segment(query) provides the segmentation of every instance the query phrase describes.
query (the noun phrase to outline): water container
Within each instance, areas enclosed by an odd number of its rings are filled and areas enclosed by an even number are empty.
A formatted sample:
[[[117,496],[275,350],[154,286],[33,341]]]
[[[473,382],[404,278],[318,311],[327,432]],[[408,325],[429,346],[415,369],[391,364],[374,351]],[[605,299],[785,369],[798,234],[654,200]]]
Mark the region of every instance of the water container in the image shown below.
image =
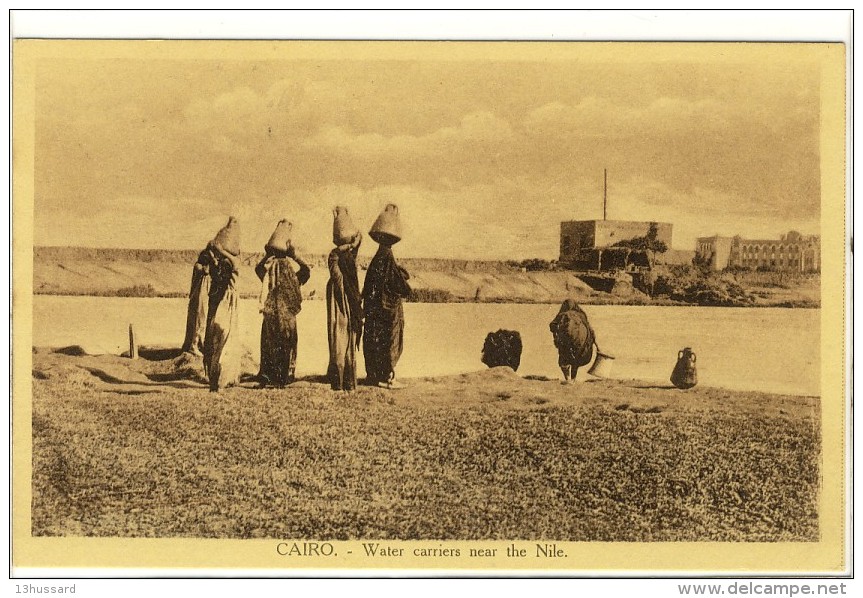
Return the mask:
[[[398,208],[395,204],[388,204],[378,217],[369,232],[369,236],[378,243],[392,245],[400,241],[402,237],[402,226]]]
[[[611,369],[615,359],[613,356],[597,351],[596,357],[594,362],[588,373],[594,376],[602,378],[606,378],[610,377]]]
[[[265,247],[280,252],[286,252],[291,244],[292,223],[286,219],[282,219],[277,225]]]

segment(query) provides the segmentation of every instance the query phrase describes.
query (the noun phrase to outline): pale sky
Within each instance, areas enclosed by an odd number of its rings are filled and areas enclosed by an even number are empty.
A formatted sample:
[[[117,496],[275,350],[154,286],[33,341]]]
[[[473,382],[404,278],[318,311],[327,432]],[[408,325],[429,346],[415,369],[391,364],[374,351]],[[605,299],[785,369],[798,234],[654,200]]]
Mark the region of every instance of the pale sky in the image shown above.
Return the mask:
[[[673,222],[673,248],[694,249],[694,237],[717,234],[773,239],[791,229],[818,234],[820,219],[819,119],[820,74],[816,66],[796,61],[693,62],[689,60],[633,63],[588,61],[388,60],[293,60],[276,52],[272,60],[232,60],[226,51],[206,60],[76,59],[73,52],[67,58],[40,61],[36,77],[35,245],[200,249],[233,214],[240,220],[243,250],[260,251],[280,218],[293,220],[296,242],[302,251],[325,253],[331,248],[332,206],[347,205],[364,232],[387,202],[399,204],[406,235],[395,251],[401,256],[482,259],[557,258],[560,220],[602,218],[602,168],[609,168],[609,219]],[[373,253],[375,245],[368,239],[362,253]]]

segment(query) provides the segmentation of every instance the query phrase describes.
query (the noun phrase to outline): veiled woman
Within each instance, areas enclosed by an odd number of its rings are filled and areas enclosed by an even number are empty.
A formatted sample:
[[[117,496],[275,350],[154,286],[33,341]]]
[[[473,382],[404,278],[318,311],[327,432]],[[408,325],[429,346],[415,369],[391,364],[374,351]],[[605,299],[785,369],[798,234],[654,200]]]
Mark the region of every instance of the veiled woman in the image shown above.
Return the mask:
[[[361,341],[364,314],[357,272],[356,258],[362,239],[362,235],[353,223],[346,208],[338,205],[334,210],[333,241],[336,246],[329,255],[328,262],[330,277],[327,286],[327,319],[329,350],[329,362],[327,376],[333,390],[353,390],[357,387],[356,353]]]
[[[262,283],[260,309],[263,314],[261,337],[261,360],[258,378],[261,386],[283,387],[294,381],[295,375],[298,339],[296,316],[301,310],[302,298],[300,287],[310,279],[310,270],[307,264],[297,256],[291,241],[292,223],[284,219],[279,222],[265,248],[265,256],[256,266],[255,271]],[[299,270],[295,272],[291,259],[299,265]]]
[[[204,346],[204,369],[209,381],[210,390],[214,392],[238,383],[240,374],[241,347],[239,333],[239,294],[237,288],[240,261],[239,236],[239,227],[235,218],[231,217],[226,225],[211,243],[215,259],[210,268],[211,283],[209,293],[207,324]]]
[[[586,314],[573,299],[566,299],[561,306],[558,314],[550,324],[550,329],[554,339],[554,343],[559,353],[559,365],[566,381],[575,380],[577,375],[578,368],[590,363],[593,355],[593,347],[596,342],[594,332],[589,322]]]
[[[186,332],[182,347],[182,351],[202,356],[206,336],[209,295],[211,284],[210,270],[215,267],[218,258],[211,242],[201,251],[193,267],[187,314]]]
[[[404,387],[395,380],[395,368],[402,353],[404,325],[403,299],[411,294],[411,289],[408,283],[409,276],[406,270],[397,264],[392,252],[392,246],[401,239],[401,224],[397,206],[389,204],[380,215],[368,234],[380,245],[367,270],[363,291],[365,321],[363,345],[367,375],[367,383],[392,389]]]

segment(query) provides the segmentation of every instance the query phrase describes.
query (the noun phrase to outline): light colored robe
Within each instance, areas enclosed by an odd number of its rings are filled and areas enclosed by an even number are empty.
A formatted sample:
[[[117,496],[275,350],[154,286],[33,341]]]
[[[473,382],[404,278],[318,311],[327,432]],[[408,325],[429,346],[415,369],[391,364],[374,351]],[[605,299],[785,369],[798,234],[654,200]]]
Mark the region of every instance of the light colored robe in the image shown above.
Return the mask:
[[[201,252],[194,266],[191,281],[187,315],[186,331],[182,350],[197,355],[202,355],[206,336],[209,295],[211,281],[210,276],[210,268],[215,261],[209,248]]]
[[[241,345],[239,333],[239,293],[237,289],[238,270],[236,262],[221,257],[218,264],[211,273],[213,277],[210,292],[208,323],[204,346],[204,364],[205,372],[208,377],[211,391],[218,391],[223,388],[238,384],[241,372]]]
[[[357,385],[356,350],[361,339],[363,316],[355,260],[359,245],[358,241],[353,248],[335,248],[329,255],[328,264],[330,276],[327,286],[327,314],[329,353],[328,379],[333,390],[354,390]]]

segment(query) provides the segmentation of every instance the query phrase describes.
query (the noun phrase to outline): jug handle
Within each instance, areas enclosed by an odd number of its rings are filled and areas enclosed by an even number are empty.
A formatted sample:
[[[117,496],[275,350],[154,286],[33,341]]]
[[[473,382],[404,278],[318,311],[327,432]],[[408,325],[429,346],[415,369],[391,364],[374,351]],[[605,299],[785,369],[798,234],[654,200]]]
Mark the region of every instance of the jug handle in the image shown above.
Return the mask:
[[[691,359],[692,363],[696,363],[697,359],[697,357],[695,353],[692,353],[691,355]]]
[[[683,351],[682,350],[678,352],[678,360],[682,359],[683,355]]]

